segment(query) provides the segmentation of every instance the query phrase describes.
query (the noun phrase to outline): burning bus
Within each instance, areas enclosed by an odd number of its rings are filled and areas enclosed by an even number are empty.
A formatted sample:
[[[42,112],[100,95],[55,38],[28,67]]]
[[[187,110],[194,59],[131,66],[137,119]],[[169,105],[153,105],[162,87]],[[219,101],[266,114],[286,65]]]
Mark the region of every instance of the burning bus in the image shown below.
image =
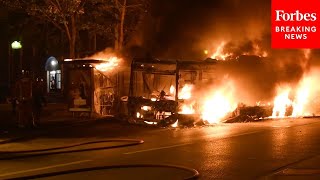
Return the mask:
[[[218,61],[213,59],[198,61],[163,60],[150,58],[143,58],[139,59],[134,59],[131,66],[130,85],[128,103],[128,111],[131,122],[143,122],[148,124],[173,123],[179,119],[185,123],[190,123],[201,119],[206,120],[210,119],[204,119],[206,109],[202,106],[203,102],[203,98],[199,94],[195,96],[193,90],[197,89],[198,90],[205,86],[205,84],[213,84],[218,80],[217,73],[215,73]],[[224,118],[229,112],[225,112],[220,118]]]

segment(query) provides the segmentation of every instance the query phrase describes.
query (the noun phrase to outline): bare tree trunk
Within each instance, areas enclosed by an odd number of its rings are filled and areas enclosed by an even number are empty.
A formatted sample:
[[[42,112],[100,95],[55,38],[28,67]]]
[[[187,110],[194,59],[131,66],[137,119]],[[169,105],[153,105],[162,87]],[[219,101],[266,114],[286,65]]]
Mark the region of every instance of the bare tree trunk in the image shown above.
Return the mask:
[[[77,33],[76,29],[75,18],[76,18],[74,14],[72,17],[71,15],[71,32],[69,44],[69,54],[70,58],[75,58],[75,48]]]
[[[93,35],[93,51],[96,51],[97,39],[97,35],[95,32]]]
[[[118,24],[116,25],[115,26],[114,32],[115,34],[114,47],[115,51],[118,51],[119,49],[119,28]]]
[[[126,0],[124,0],[123,5],[121,10],[120,29],[119,45],[119,50],[122,50],[123,46],[124,36],[124,25],[126,10],[127,6],[126,8]]]

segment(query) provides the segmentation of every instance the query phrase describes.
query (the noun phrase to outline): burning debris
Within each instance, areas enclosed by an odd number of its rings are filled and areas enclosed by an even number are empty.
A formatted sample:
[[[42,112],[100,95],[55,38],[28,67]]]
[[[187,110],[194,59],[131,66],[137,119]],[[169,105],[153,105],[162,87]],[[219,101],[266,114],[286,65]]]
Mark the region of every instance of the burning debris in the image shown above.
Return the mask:
[[[210,52],[212,53],[210,57],[210,58],[220,60],[232,60],[236,59],[240,56],[243,55],[252,56],[250,55],[261,57],[267,57],[268,55],[267,51],[263,50],[262,51],[261,45],[258,44],[262,42],[254,41],[249,41],[239,46],[239,45],[231,43],[232,42],[227,43],[223,40],[219,45],[215,47],[215,50],[211,51],[205,50],[204,52],[207,56]]]

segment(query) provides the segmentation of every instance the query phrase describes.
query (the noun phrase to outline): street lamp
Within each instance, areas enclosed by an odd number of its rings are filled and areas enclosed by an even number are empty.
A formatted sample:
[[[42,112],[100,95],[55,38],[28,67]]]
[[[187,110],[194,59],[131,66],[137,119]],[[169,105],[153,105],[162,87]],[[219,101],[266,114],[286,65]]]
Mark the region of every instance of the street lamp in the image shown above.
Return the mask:
[[[20,41],[15,41],[11,43],[11,48],[14,49],[21,49],[22,47],[22,45]]]
[[[53,66],[53,67],[57,65],[58,64],[56,60],[52,60],[51,62],[51,66]]]

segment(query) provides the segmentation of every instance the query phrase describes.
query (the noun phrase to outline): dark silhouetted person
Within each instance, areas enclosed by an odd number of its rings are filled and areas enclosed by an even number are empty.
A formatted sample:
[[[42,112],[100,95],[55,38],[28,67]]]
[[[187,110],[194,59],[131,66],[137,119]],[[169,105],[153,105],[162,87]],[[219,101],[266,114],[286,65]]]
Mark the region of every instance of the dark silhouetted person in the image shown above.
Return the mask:
[[[52,79],[51,82],[51,88],[52,90],[56,90],[56,84],[55,77],[53,76],[50,78]]]
[[[15,115],[16,115],[17,111],[17,98],[15,97],[14,96],[11,100],[12,110],[12,114]]]
[[[165,100],[166,93],[164,93],[166,92],[162,90],[160,93],[160,100]]]
[[[46,105],[46,101],[42,90],[40,86],[38,85],[33,89],[32,100],[33,118],[33,126],[37,127],[40,121],[40,116],[42,111],[43,105]]]
[[[86,84],[82,82],[81,84],[80,82],[80,88],[79,86],[80,92],[80,96],[82,99],[86,99],[85,85]]]

